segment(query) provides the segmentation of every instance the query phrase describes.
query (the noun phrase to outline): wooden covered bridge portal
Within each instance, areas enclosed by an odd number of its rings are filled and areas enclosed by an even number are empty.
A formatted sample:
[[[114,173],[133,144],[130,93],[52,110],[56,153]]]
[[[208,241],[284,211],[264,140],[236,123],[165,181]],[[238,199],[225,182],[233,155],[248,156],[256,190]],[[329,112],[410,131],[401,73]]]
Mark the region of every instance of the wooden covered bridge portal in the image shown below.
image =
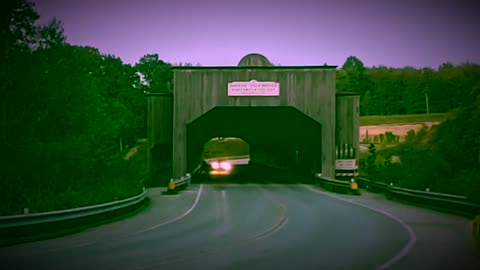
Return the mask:
[[[153,94],[149,96],[149,110],[148,145],[151,155],[149,168],[153,179],[163,167],[170,171],[175,178],[186,174],[200,163],[202,145],[210,139],[216,137],[238,137],[250,143],[252,160],[256,152],[274,148],[278,150],[271,155],[290,157],[292,152],[299,151],[301,162],[306,169],[320,173],[327,179],[334,179],[337,159],[357,159],[359,118],[359,106],[358,95],[354,93],[336,93],[335,84],[336,66],[273,66],[266,57],[259,54],[249,54],[241,59],[238,66],[190,66],[174,67],[174,89],[172,94]]]

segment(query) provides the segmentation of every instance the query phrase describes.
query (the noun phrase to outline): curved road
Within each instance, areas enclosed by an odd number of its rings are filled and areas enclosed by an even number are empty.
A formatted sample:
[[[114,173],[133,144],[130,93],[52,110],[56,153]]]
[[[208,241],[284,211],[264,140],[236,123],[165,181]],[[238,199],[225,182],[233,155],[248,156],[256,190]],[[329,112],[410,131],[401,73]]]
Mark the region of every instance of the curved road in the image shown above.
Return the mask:
[[[247,269],[441,269],[460,265],[460,269],[480,269],[466,230],[467,220],[457,217],[402,205],[382,199],[376,194],[365,194],[359,197],[327,193],[309,185],[247,184],[204,184],[194,186],[178,195],[170,196],[160,195],[160,189],[150,189],[151,204],[146,210],[131,218],[65,237],[0,249],[0,264],[3,269]],[[445,248],[429,248],[431,243],[451,245],[451,252],[443,254]],[[444,232],[438,239],[427,239],[431,232]],[[423,226],[420,221],[434,218],[429,225]],[[434,259],[435,253],[444,255]],[[453,229],[446,233],[442,228]]]

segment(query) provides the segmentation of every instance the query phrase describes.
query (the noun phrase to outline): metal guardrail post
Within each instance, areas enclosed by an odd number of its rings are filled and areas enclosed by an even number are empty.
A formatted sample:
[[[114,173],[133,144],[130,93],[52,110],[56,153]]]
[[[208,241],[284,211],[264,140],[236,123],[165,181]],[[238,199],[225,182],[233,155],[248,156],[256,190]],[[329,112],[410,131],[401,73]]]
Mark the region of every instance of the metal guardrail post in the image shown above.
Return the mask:
[[[356,181],[353,179],[350,181],[343,181],[332,179],[328,179],[321,177],[321,174],[316,174],[315,176],[316,180],[315,183],[317,183],[328,190],[333,191],[338,191],[342,193],[348,193],[356,195],[359,195],[360,193],[358,189],[358,185]]]
[[[176,179],[172,178],[171,178],[169,183],[167,187],[167,192],[166,190],[165,194],[176,194],[180,188],[186,188],[190,186],[191,182],[191,175],[192,174],[188,173],[186,175]]]
[[[358,195],[360,194],[357,181],[353,178],[351,180],[351,190],[352,194]]]

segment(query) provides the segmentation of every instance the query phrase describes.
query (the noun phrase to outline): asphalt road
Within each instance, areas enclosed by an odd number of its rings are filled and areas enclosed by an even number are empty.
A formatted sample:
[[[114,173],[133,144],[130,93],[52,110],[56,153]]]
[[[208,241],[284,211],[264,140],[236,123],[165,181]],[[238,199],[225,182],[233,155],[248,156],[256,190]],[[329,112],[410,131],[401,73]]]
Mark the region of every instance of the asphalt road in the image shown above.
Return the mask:
[[[328,193],[309,185],[295,184],[290,185],[270,184],[201,184],[174,196],[160,195],[160,189],[149,190],[152,203],[146,210],[131,218],[91,229],[72,235],[50,240],[14,246],[0,249],[0,268],[5,269],[256,269],[480,269],[467,228],[467,219],[389,201],[377,194],[364,193],[361,197]]]

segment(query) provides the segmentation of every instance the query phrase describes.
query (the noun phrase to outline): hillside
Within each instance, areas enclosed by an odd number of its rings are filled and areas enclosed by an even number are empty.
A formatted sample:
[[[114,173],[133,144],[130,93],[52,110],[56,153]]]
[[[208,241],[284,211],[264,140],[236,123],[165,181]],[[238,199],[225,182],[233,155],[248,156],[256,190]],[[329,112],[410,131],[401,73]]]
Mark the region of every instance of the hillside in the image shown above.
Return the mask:
[[[433,114],[422,114],[400,115],[376,116],[364,116],[360,117],[360,126],[388,125],[420,124],[423,123],[441,122],[449,117],[447,113],[435,113]]]
[[[403,115],[377,116],[366,116],[360,117],[360,124],[359,139],[361,144],[365,144],[368,142],[374,142],[375,137],[388,132],[392,132],[394,135],[399,136],[399,141],[403,142],[407,134],[410,130],[417,132],[423,127],[430,128],[439,124],[450,117],[445,113],[438,113],[436,114],[425,114]],[[367,132],[368,134],[368,141],[367,138]]]

